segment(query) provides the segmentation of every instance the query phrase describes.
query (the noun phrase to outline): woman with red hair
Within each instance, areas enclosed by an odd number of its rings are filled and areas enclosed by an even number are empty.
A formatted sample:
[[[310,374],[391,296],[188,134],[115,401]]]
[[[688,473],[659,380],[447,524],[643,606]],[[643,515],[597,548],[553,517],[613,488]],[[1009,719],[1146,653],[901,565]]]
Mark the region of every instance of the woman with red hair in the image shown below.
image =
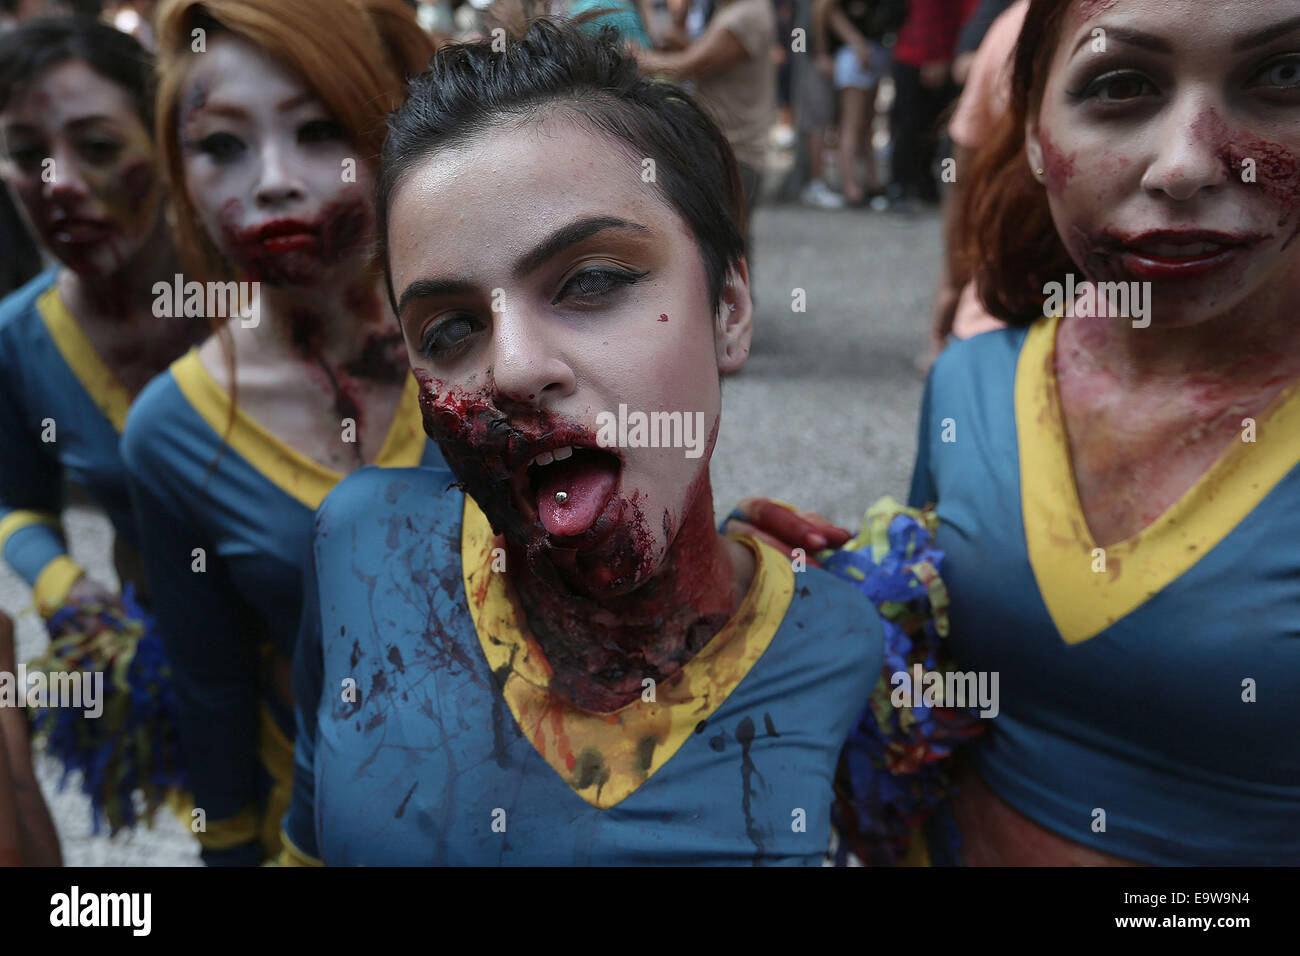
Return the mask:
[[[926,386],[911,504],[937,504],[955,654],[963,667],[1000,674],[1000,714],[977,745],[952,806],[966,864],[1295,864],[1300,861],[1300,704],[1300,336],[1295,325],[1300,282],[1300,21],[1295,4],[1266,0],[1210,5],[1182,0],[1033,0],[1015,56],[1011,109],[967,176],[968,257],[985,307],[1011,325],[953,345],[938,359]]]

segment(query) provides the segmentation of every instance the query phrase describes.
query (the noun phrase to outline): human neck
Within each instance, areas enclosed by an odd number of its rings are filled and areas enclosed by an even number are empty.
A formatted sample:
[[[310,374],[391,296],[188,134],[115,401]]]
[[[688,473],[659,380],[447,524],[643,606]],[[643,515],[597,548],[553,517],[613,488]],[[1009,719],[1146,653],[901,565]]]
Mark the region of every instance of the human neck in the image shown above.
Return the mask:
[[[161,216],[151,236],[121,268],[107,275],[86,275],[64,268],[59,275],[60,291],[70,311],[76,316],[116,322],[128,321],[139,316],[152,316],[153,289],[156,282],[165,281],[170,285],[179,268],[177,255]]]
[[[683,521],[655,577],[629,594],[596,598],[580,595],[558,582],[558,575],[535,573],[521,549],[511,548],[508,567],[531,631],[553,671],[553,687],[580,707],[599,713],[611,712],[642,695],[646,677],[659,684],[677,672],[721,630],[747,591],[753,570],[738,567],[745,558],[732,549],[743,547],[720,537],[714,528],[711,485],[706,471]]]
[[[1157,321],[1146,328],[1133,328],[1130,322],[1101,319],[1068,318],[1062,325],[1057,351],[1080,350],[1084,356],[1128,387],[1180,385],[1191,380],[1211,381],[1230,389],[1249,389],[1300,374],[1300,338],[1296,329],[1300,316],[1295,303],[1300,290],[1294,281],[1288,289],[1279,284],[1235,308],[1209,320],[1190,326],[1162,329]]]
[[[259,327],[256,336],[262,345],[314,363],[324,361],[336,366],[356,359],[365,351],[368,342],[381,332],[400,336],[400,328],[379,294],[377,277],[369,269],[363,268],[344,276],[311,286],[272,286],[264,282],[260,289],[260,309],[265,320]]]

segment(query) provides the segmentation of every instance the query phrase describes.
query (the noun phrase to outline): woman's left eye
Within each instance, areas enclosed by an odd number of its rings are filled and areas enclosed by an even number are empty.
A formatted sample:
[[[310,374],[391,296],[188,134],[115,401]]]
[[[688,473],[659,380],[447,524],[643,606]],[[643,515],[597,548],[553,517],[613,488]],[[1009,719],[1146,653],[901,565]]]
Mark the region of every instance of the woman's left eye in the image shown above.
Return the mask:
[[[599,298],[609,294],[618,288],[631,285],[648,275],[648,272],[636,273],[624,270],[604,268],[590,268],[576,274],[570,278],[552,304],[557,304],[565,298]]]
[[[110,139],[93,139],[83,141],[78,144],[78,150],[87,161],[99,165],[111,163],[119,157],[124,145],[118,141]]]
[[[1278,88],[1289,90],[1300,89],[1300,55],[1289,55],[1265,66],[1256,76],[1254,85]]]
[[[329,141],[345,138],[344,131],[341,125],[334,120],[324,119],[318,119],[303,124],[298,130],[298,142],[303,143],[312,143]]]

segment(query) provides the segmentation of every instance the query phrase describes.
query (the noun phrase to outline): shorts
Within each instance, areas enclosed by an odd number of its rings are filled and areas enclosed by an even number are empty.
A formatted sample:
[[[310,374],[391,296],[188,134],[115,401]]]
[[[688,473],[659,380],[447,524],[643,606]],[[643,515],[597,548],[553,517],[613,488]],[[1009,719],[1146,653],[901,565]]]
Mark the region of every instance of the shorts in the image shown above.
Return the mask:
[[[836,89],[855,88],[869,91],[877,88],[882,78],[889,73],[890,59],[888,51],[881,45],[873,41],[868,41],[871,51],[871,63],[868,69],[863,69],[853,48],[847,44],[840,47],[835,56],[834,73],[834,84]]]
[[[796,96],[795,111],[797,129],[802,133],[809,133],[823,130],[833,123],[835,108],[835,93],[830,81],[809,64],[808,68],[802,71]]]

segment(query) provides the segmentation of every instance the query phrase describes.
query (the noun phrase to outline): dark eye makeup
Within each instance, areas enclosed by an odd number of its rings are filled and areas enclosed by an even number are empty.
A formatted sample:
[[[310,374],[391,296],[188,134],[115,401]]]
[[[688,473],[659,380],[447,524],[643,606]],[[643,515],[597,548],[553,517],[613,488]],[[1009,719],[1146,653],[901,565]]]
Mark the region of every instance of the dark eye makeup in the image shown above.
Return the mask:
[[[595,306],[603,298],[644,278],[650,271],[636,272],[604,266],[587,268],[570,277],[552,301],[553,306],[568,302],[583,306]],[[444,317],[429,328],[421,338],[420,351],[427,359],[447,359],[456,353],[473,334],[484,328],[483,323],[471,313],[459,312]]]

